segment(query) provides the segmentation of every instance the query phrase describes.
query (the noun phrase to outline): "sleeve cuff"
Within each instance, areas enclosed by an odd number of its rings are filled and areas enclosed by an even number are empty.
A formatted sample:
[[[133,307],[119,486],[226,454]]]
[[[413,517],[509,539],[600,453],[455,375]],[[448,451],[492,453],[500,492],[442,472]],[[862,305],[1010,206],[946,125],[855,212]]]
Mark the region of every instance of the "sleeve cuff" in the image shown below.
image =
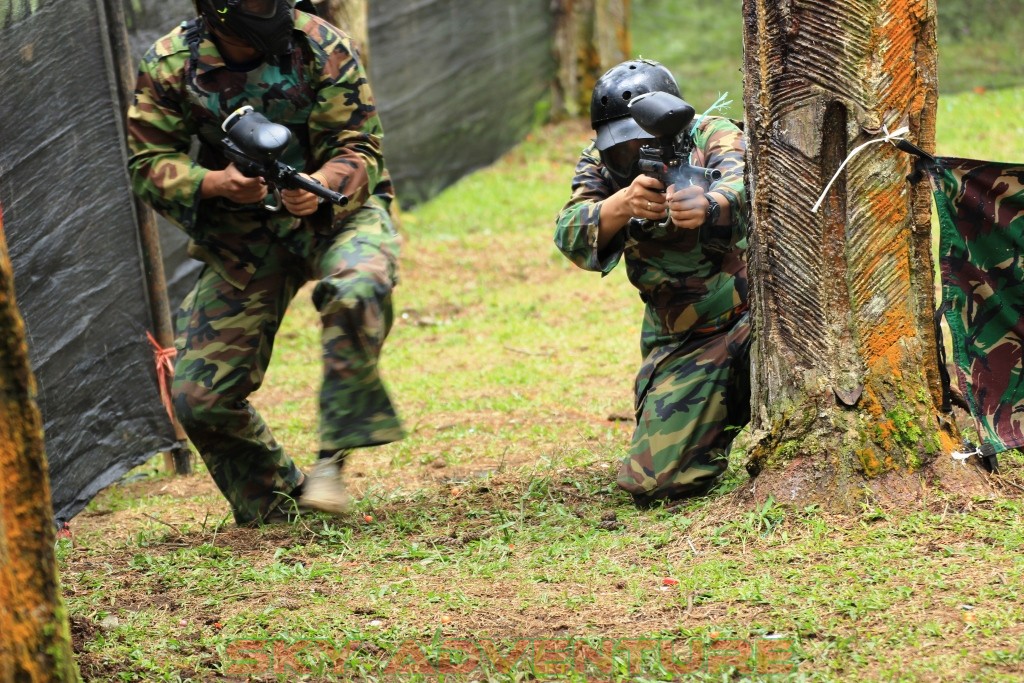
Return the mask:
[[[625,228],[622,228],[602,250],[598,250],[594,248],[593,255],[595,270],[602,272],[602,277],[607,275],[613,270],[620,260],[623,253],[625,241]]]

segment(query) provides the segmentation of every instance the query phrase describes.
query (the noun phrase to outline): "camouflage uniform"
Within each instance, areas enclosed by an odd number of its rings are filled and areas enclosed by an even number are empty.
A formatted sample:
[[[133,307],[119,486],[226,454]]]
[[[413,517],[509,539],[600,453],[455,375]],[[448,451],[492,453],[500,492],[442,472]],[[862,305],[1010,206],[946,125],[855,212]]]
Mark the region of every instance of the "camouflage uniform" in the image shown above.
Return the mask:
[[[201,23],[184,24],[156,42],[142,59],[134,101],[128,116],[131,179],[136,193],[190,235],[190,253],[206,265],[175,318],[178,354],[172,391],[176,413],[241,524],[264,518],[303,478],[247,399],[261,385],[284,312],[302,284],[318,279],[312,298],[322,320],[324,371],[320,399],[320,453],[395,441],[403,436],[400,422],[378,374],[377,360],[392,321],[391,292],[396,283],[400,241],[389,214],[394,192],[382,158],[382,131],[367,79],[347,36],[317,17],[296,11],[291,58],[277,66],[263,61],[246,70],[227,65]],[[283,211],[274,214],[257,205],[240,205],[221,199],[200,199],[200,185],[208,169],[223,169],[229,163],[220,150],[222,120],[245,104],[292,131],[294,139],[281,160],[305,172],[321,171],[330,187],[351,197],[344,209],[324,203],[314,215],[298,219]],[[188,154],[193,136],[200,141],[196,162]]]
[[[685,231],[668,221],[662,225],[631,220],[600,253],[597,248],[599,219],[603,200],[618,190],[593,144],[583,151],[572,183],[572,196],[558,216],[554,243],[578,267],[608,274],[624,256],[628,275],[646,305],[641,336],[642,364],[635,383],[636,426],[628,456],[622,462],[617,479],[620,486],[641,500],[682,497],[706,490],[726,468],[728,448],[738,429],[749,420],[749,324],[747,310],[745,195],[743,176],[745,146],[741,131],[727,119],[706,116],[691,130],[695,142],[690,164],[721,170],[723,176],[709,187],[728,198],[733,224]]]

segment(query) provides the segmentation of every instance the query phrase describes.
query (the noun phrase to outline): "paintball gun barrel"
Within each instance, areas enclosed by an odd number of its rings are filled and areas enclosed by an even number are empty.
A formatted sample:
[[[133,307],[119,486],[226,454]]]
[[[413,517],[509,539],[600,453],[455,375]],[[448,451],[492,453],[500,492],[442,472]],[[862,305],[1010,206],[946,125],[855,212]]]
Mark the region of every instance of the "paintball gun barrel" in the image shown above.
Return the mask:
[[[247,105],[236,110],[223,121],[222,128],[227,136],[222,140],[226,157],[247,177],[263,177],[272,188],[305,190],[338,206],[345,206],[349,200],[345,195],[334,191],[301,174],[294,168],[280,161],[279,158],[291,141],[291,131],[285,126],[271,122],[263,115]],[[281,208],[279,204],[268,208],[275,211]]]
[[[656,145],[645,145],[641,148],[639,166],[641,172],[660,181],[667,188],[670,184],[687,185],[699,180],[706,184],[721,177],[721,171],[689,165],[689,158],[692,147],[692,138],[688,135],[679,135],[689,126],[695,115],[693,107],[680,98],[664,91],[653,91],[638,96],[629,102],[630,115],[640,127],[656,139]]]

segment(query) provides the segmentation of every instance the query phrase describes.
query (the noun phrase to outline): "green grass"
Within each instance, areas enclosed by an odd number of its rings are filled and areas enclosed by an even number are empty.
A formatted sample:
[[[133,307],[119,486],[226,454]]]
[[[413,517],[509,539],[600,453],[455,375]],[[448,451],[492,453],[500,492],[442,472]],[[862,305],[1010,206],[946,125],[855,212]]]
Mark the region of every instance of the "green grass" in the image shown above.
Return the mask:
[[[481,661],[474,674],[444,680],[549,680],[533,653],[505,666],[494,657],[514,658],[518,640],[563,652],[547,659],[550,674],[574,647],[616,644],[599,680],[668,681],[671,673],[637,640],[649,639],[693,662],[687,681],[1015,681],[1024,677],[1024,504],[1018,494],[958,504],[935,493],[912,511],[865,507],[859,516],[833,517],[814,507],[770,501],[752,510],[719,495],[670,509],[636,510],[613,483],[614,466],[628,444],[641,303],[620,270],[605,279],[572,267],[551,244],[554,217],[568,194],[572,166],[590,134],[584,121],[542,128],[496,164],[463,180],[404,217],[403,282],[396,292],[396,321],[381,368],[410,434],[404,441],[355,453],[346,469],[358,508],[344,518],[303,517],[296,525],[238,530],[202,466],[192,478],[170,477],[154,462],[135,472],[135,480],[106,490],[71,525],[76,538],[58,544],[58,557],[81,669],[89,681],[245,680],[247,656],[256,680],[298,680],[295,666],[312,680],[442,680],[436,670],[395,679],[388,666],[459,665],[469,653]],[[318,322],[305,290],[284,322],[267,381],[255,401],[281,441],[303,466],[310,464],[317,445],[315,392],[319,384]],[[942,95],[937,146],[941,154],[1024,161],[1023,88]],[[769,675],[754,659],[782,644],[782,672]],[[736,453],[720,495],[745,481],[742,453]],[[1004,469],[1019,472],[1024,456],[1002,455]],[[708,22],[713,12],[701,4],[694,10]],[[568,673],[557,680],[582,681],[582,675]]]
[[[1024,108],[1024,87],[989,90],[978,93],[969,91],[953,95],[940,96],[938,105],[936,151],[941,155],[1009,162],[1024,162],[1024,121],[1020,115]]]
[[[940,89],[943,94],[979,89],[996,89],[1024,85],[1024,67],[1019,56],[1019,47],[1024,39],[1024,15],[1017,0],[992,0],[981,4],[970,0],[938,0],[939,77]]]
[[[467,639],[477,648],[489,641],[502,653],[516,648],[516,640],[561,644],[571,638],[598,646],[603,638],[623,647],[641,638],[705,652],[691,680],[720,680],[748,670],[744,680],[1014,680],[1024,668],[1022,586],[1024,582],[1020,501],[977,501],[969,510],[949,510],[936,498],[933,508],[895,517],[868,510],[859,518],[832,519],[815,509],[773,505],[723,519],[703,504],[641,512],[626,504],[601,471],[570,471],[484,480],[458,494],[428,490],[360,508],[370,521],[309,519],[295,526],[252,530],[152,526],[105,557],[85,546],[67,556],[66,590],[76,628],[93,632],[79,658],[87,676],[112,680],[202,680],[243,667],[239,644],[266,657],[288,645],[308,658],[296,665],[306,672],[337,673],[335,680],[385,680],[387,667],[409,646],[428,652]],[[743,655],[708,660],[710,647],[769,644],[768,635],[786,640],[785,676],[764,677]],[[617,680],[664,680],[659,666],[619,660]],[[531,669],[529,656],[512,668],[481,665],[486,680],[521,680]],[[347,652],[344,665],[324,655]]]

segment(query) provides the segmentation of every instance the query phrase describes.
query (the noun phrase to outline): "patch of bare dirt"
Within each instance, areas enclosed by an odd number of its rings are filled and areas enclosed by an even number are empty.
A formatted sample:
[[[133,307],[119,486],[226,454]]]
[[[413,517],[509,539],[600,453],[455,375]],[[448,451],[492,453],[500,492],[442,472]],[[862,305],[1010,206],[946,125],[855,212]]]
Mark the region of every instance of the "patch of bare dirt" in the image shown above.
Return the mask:
[[[919,472],[892,471],[871,479],[852,475],[855,480],[845,481],[836,472],[819,467],[817,462],[808,458],[795,458],[781,468],[763,470],[734,494],[737,504],[748,509],[761,505],[770,498],[781,504],[798,503],[802,505],[817,504],[828,510],[847,513],[858,513],[866,506],[887,510],[927,507],[939,499],[944,505],[957,500],[961,506],[979,497],[1000,497],[1007,487],[994,478],[973,460],[965,464],[956,463],[950,458],[941,456]]]

